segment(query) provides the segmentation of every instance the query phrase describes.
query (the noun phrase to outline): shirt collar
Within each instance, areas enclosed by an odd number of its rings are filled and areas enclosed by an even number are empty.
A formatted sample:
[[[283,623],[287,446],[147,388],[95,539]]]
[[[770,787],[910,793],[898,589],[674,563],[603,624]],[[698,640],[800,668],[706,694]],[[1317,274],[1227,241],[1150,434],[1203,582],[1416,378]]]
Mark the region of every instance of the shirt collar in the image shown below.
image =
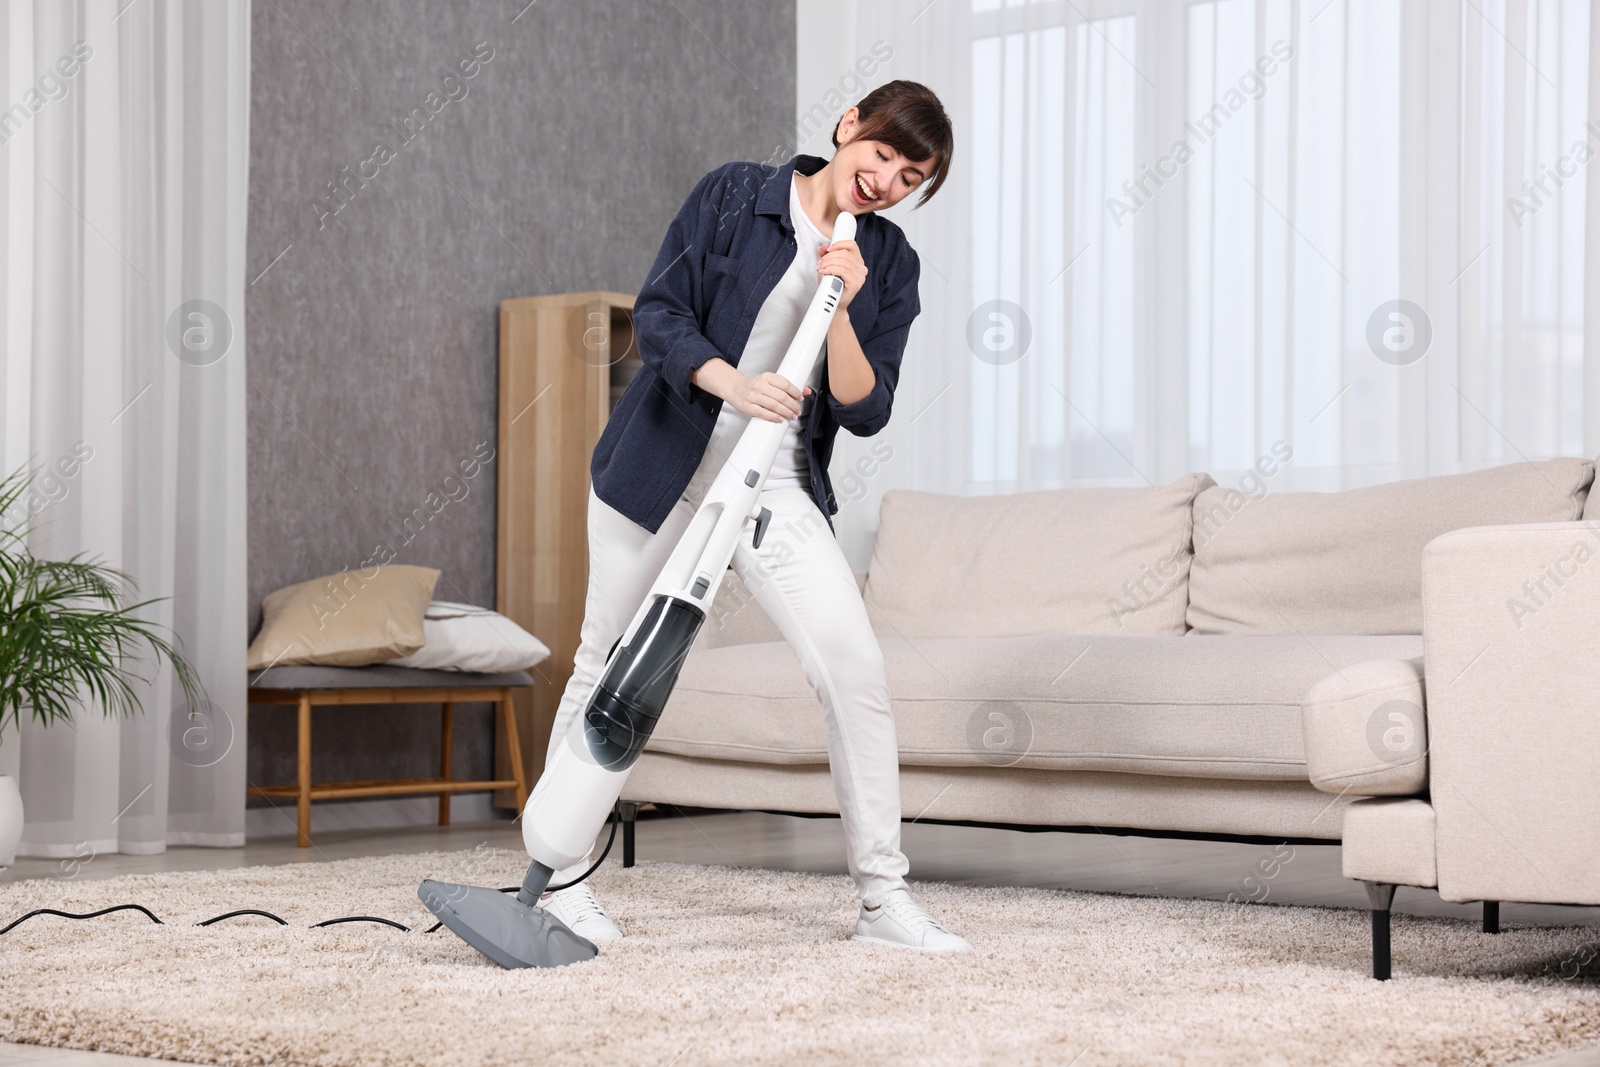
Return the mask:
[[[789,212],[789,202],[793,176],[797,172],[804,177],[814,174],[825,166],[827,161],[820,157],[799,153],[765,179],[756,199],[756,213],[780,216],[786,229],[792,232],[795,227]]]

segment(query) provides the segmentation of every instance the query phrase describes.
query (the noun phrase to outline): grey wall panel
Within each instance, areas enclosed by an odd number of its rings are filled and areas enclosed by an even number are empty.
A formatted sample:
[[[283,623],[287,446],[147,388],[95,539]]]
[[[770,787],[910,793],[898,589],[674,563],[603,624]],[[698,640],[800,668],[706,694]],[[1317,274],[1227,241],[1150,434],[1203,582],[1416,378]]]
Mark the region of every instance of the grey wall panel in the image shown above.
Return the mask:
[[[251,629],[259,622],[259,599],[277,587],[364,563],[383,544],[397,561],[440,568],[439,598],[493,604],[495,547],[494,466],[463,479],[458,466],[496,438],[497,305],[503,298],[588,289],[637,291],[675,209],[701,174],[728,159],[769,159],[777,145],[792,143],[795,70],[794,0],[741,3],[524,0],[392,0],[358,5],[338,0],[257,0],[253,13],[248,305]],[[437,762],[437,716],[403,709],[317,713],[317,778],[430,774]],[[285,781],[293,774],[292,713],[268,711],[250,715],[250,780]],[[489,715],[458,718],[458,775],[489,773]]]

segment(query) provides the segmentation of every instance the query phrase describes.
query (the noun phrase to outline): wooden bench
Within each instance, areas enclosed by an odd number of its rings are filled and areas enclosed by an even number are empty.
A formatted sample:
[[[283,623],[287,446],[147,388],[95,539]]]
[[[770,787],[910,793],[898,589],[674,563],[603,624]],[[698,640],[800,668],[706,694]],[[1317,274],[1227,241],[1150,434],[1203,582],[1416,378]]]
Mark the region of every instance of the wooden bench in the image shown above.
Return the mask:
[[[252,706],[284,705],[298,708],[298,771],[296,784],[249,787],[246,795],[297,799],[297,845],[310,847],[310,803],[322,799],[427,794],[438,794],[439,825],[449,825],[451,795],[514,788],[519,813],[526,801],[528,791],[512,702],[512,690],[532,685],[530,676],[522,671],[484,674],[375,665],[357,668],[309,666],[273,667],[249,674],[248,703]],[[384,705],[441,703],[441,772],[439,776],[361,781],[313,782],[311,770],[312,708],[323,706]],[[453,710],[456,702],[494,702],[498,726],[505,742],[513,777],[509,780],[455,780],[451,770]]]

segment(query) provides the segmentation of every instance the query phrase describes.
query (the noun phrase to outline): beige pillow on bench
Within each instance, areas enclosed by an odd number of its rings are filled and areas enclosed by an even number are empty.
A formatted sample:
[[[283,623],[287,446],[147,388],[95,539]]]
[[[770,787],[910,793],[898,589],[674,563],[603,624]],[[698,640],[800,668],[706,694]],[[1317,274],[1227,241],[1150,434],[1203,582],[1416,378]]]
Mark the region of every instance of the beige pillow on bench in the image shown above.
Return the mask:
[[[440,572],[426,567],[396,565],[341,572],[280,589],[263,600],[263,624],[248,650],[248,670],[290,665],[363,666],[405,656],[420,650],[425,644],[424,617]]]

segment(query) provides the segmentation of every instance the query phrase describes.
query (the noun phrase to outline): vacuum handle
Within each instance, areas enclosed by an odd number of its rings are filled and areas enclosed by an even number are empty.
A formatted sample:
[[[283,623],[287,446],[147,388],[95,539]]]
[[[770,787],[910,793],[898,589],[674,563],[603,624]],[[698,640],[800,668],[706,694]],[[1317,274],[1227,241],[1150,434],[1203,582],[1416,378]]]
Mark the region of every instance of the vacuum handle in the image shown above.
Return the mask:
[[[857,223],[855,215],[842,211],[837,218],[833,229],[830,243],[854,239],[857,231]]]

